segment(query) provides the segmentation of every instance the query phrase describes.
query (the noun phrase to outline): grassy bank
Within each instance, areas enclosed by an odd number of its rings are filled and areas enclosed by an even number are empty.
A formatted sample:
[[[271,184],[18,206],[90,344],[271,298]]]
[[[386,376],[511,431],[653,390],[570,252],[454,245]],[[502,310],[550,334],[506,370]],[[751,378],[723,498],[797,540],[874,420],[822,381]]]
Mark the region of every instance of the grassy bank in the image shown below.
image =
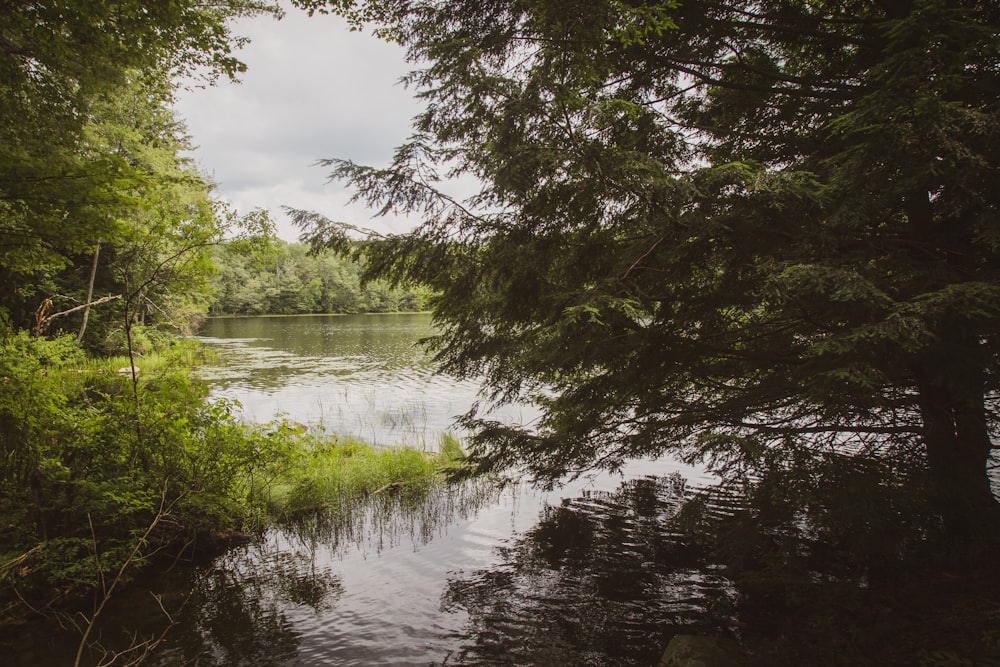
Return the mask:
[[[434,453],[405,448],[376,448],[356,440],[303,434],[296,437],[297,445],[288,465],[267,487],[266,510],[272,520],[286,518],[302,512],[350,504],[366,497],[386,493],[420,494],[443,482],[443,470],[459,464],[462,453],[458,441],[448,434],[442,435],[438,451]]]

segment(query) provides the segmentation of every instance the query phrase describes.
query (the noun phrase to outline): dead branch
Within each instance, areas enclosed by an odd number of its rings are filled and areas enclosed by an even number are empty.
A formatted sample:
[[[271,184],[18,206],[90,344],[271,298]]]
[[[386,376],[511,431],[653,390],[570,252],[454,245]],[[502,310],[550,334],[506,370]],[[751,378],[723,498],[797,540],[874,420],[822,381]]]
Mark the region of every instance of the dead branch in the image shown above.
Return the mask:
[[[93,647],[89,640],[97,620],[110,600],[115,588],[122,581],[127,570],[142,554],[143,549],[161,521],[168,517],[178,499],[167,504],[167,484],[165,480],[161,493],[160,505],[156,514],[142,535],[136,542],[132,549],[111,580],[107,582],[101,566],[97,541],[94,536],[95,562],[98,572],[102,595],[90,617],[80,613],[85,623],[73,667],[80,667],[84,651],[88,647]],[[145,641],[131,646],[124,653],[110,653],[104,650],[104,658],[111,657],[113,662],[126,653],[142,648],[144,656],[163,640],[166,630],[158,639]],[[173,625],[173,619],[167,614],[170,621],[167,630]],[[101,664],[112,664],[104,662],[102,657]],[[133,661],[127,664],[138,664]]]
[[[52,299],[46,298],[35,312],[35,324],[32,330],[32,334],[36,337],[40,337],[53,319],[64,316],[118,299],[122,298],[122,294],[111,295],[62,311],[50,314],[49,313],[53,307]]]

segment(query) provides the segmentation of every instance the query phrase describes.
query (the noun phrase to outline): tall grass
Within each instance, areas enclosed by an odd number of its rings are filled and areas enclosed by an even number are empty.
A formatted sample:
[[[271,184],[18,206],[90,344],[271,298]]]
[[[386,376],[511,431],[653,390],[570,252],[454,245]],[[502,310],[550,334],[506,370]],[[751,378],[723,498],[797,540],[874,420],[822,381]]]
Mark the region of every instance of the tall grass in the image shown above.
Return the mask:
[[[173,371],[179,368],[192,368],[204,362],[206,357],[211,355],[211,351],[193,343],[182,341],[168,348],[147,353],[135,358],[135,364],[142,373],[161,371]],[[130,358],[126,355],[113,355],[115,356],[88,357],[68,366],[62,371],[74,373],[112,374],[130,366]]]
[[[450,475],[465,466],[464,455],[457,439],[449,433],[440,437],[437,453],[407,449],[381,449],[351,440],[329,441],[283,477],[281,483],[274,485],[270,513],[280,535],[311,551],[321,544],[336,554],[344,554],[353,549],[382,551],[408,539],[417,544],[426,544],[454,521],[467,518],[486,505],[496,502],[504,488],[492,478],[468,477],[455,483]]]
[[[300,446],[287,467],[269,488],[267,501],[270,514],[280,518],[315,509],[344,507],[381,494],[419,495],[445,482],[444,471],[461,463],[463,454],[457,440],[449,434],[442,435],[438,453],[433,453],[407,448],[377,448],[350,438],[324,437],[304,434],[297,436]]]

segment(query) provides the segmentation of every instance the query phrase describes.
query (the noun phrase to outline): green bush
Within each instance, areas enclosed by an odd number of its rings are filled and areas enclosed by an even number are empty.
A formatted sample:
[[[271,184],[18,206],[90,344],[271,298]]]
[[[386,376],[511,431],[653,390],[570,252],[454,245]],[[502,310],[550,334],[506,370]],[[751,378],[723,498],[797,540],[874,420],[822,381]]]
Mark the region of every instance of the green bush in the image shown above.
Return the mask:
[[[109,362],[88,361],[72,337],[41,341],[19,333],[0,342],[0,575],[25,595],[45,598],[58,591],[95,585],[99,572],[117,571],[158,515],[170,515],[145,537],[140,555],[164,548],[176,551],[202,534],[259,526],[264,489],[289,460],[294,443],[285,435],[251,429],[237,420],[232,403],[206,401],[207,390],[183,370],[183,365],[166,362],[140,372],[138,391],[133,391],[131,376],[116,373],[117,359]]]

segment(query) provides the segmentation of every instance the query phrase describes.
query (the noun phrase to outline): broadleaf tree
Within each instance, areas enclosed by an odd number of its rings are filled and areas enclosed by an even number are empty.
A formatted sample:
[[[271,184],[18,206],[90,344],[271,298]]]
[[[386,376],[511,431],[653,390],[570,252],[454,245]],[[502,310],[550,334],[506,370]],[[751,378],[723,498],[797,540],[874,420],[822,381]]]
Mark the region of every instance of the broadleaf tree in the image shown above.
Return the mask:
[[[520,468],[545,481],[590,468],[619,468],[626,459],[671,453],[713,461],[721,470],[800,464],[812,455],[915,461],[928,472],[930,511],[957,535],[996,535],[998,511],[989,467],[998,428],[1000,281],[1000,5],[984,0],[785,0],[657,2],[638,0],[415,0],[408,2],[298,2],[306,8],[340,12],[403,43],[417,68],[409,79],[427,105],[387,169],[330,159],[334,177],[345,180],[378,212],[419,215],[419,225],[405,235],[367,237],[368,276],[423,282],[436,289],[437,358],[450,373],[483,377],[495,400],[539,402],[544,416],[529,428],[500,423],[485,412],[468,414],[473,458],[483,470]],[[350,228],[302,213],[304,239],[348,249]],[[447,179],[461,175],[480,179],[480,194],[461,202],[448,195]]]
[[[246,40],[233,32],[233,19],[262,15],[281,16],[280,7],[266,0],[225,0],[208,4],[197,0],[82,2],[71,0],[46,0],[42,2],[7,2],[0,16],[0,318],[16,326],[25,326],[36,306],[23,291],[35,290],[82,255],[91,257],[98,242],[115,234],[120,210],[144,204],[135,201],[133,185],[148,178],[148,171],[118,151],[99,151],[93,140],[93,128],[110,120],[102,115],[111,99],[132,95],[137,74],[192,85],[222,77],[237,78],[246,68],[234,54]],[[149,98],[150,104],[167,104],[158,92]]]

